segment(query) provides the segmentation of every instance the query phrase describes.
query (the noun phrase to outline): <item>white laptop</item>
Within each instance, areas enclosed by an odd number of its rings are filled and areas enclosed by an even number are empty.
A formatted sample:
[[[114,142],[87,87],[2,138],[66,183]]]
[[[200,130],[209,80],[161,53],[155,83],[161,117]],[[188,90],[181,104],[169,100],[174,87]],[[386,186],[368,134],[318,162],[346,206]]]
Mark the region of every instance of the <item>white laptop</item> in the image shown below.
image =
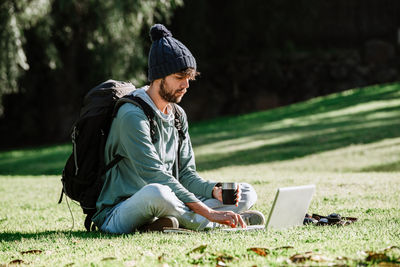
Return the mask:
[[[294,226],[303,225],[303,221],[307,212],[312,198],[315,191],[315,185],[305,185],[303,186],[288,187],[282,188],[278,188],[272,207],[267,220],[266,227],[269,228],[273,228],[277,229],[282,228],[286,228]]]
[[[312,198],[315,191],[315,185],[306,185],[300,186],[278,188],[278,189],[268,217],[266,225],[259,225],[249,226],[245,229],[241,228],[224,228],[220,230],[227,231],[250,230],[260,230],[266,228],[275,228],[273,229],[287,228],[295,226],[303,225],[303,221],[307,212]]]

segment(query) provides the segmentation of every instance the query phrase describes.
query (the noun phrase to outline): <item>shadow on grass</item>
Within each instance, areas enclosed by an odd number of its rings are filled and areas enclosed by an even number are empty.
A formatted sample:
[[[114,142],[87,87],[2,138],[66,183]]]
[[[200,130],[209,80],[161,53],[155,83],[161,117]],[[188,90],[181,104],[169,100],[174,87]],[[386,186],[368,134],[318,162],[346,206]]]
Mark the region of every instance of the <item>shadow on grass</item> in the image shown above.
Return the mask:
[[[7,233],[9,232],[0,233],[0,240],[8,242],[13,241],[20,241],[24,239],[46,239],[50,238],[54,239],[62,237],[68,238],[72,237],[80,239],[92,239],[101,238],[106,239],[106,238],[110,239],[120,237],[124,235],[111,234],[105,233],[98,231],[89,232],[81,230],[83,231],[47,231],[31,233],[21,233],[15,232]]]
[[[274,122],[291,119],[295,121],[300,118],[306,118],[315,115],[341,110],[374,101],[383,101],[387,100],[400,99],[400,84],[395,84],[391,85],[381,85],[369,87],[352,91],[348,91],[326,97],[318,98],[288,106],[262,112],[258,112],[235,117],[225,118],[221,118],[206,122],[194,124],[191,128],[191,134],[193,145],[204,145],[227,139],[230,139],[251,134],[259,130],[261,126]],[[399,110],[398,106],[391,109]],[[276,130],[280,132],[284,129],[281,128]],[[318,123],[325,123],[321,119]],[[290,129],[296,130],[290,126]]]
[[[392,125],[388,126],[364,127],[359,129],[347,130],[339,128],[334,132],[321,134],[313,133],[306,137],[282,143],[262,146],[257,148],[244,150],[223,154],[217,153],[204,156],[200,156],[196,159],[199,170],[209,170],[226,166],[237,166],[267,162],[287,160],[305,156],[316,153],[332,150],[351,145],[358,144],[366,144],[375,142],[387,138],[400,137],[400,129],[394,129]],[[393,165],[384,166],[371,168],[369,171],[388,171]],[[392,121],[400,126],[400,118]]]
[[[394,162],[386,164],[376,165],[361,169],[362,172],[400,172],[400,161],[398,162]]]
[[[302,157],[312,154],[333,150],[356,144],[367,144],[372,143],[389,138],[395,138],[400,136],[400,100],[398,105],[385,108],[379,108],[347,115],[313,118],[307,117],[300,120],[293,120],[293,125],[283,125],[278,128],[274,128],[270,130],[262,130],[243,126],[238,128],[243,130],[230,131],[226,136],[214,138],[214,142],[237,139],[237,138],[246,137],[240,145],[247,146],[243,143],[252,141],[273,139],[282,136],[291,136],[294,138],[274,144],[269,144],[247,149],[239,149],[236,151],[225,153],[219,153],[224,148],[220,148],[214,153],[210,153],[197,156],[196,160],[199,170],[208,170],[228,166],[234,166],[286,160]],[[399,169],[399,163],[394,163],[383,166],[375,166],[363,171],[391,171]],[[254,136],[253,140],[249,141],[249,136]],[[211,137],[207,142],[210,142]]]
[[[273,144],[269,144],[256,147],[221,153],[222,149],[215,147],[215,152],[196,156],[197,165],[199,170],[209,170],[225,166],[242,165],[287,160],[336,149],[354,144],[365,144],[379,141],[383,139],[400,137],[400,105],[393,102],[386,107],[382,107],[387,102],[400,99],[400,84],[390,84],[349,91],[296,104],[286,107],[229,118],[221,118],[206,122],[197,123],[191,126],[192,141],[194,146],[218,145],[220,141],[232,141],[245,147],[247,140],[262,142],[273,138],[286,137],[293,138]],[[60,175],[66,160],[71,152],[71,145],[49,147],[32,150],[9,151],[0,153],[0,175]],[[365,110],[355,111],[351,114],[345,114],[340,110],[364,105],[371,105]],[[399,168],[397,164],[392,165],[371,167],[370,171],[381,171]],[[336,114],[330,113],[335,111],[340,111]],[[373,103],[379,103],[375,108]],[[275,124],[275,128],[270,126]]]
[[[9,151],[0,153],[0,175],[61,175],[63,169],[66,161],[72,151],[72,146],[68,144],[69,145],[64,145],[38,148],[27,150],[23,150]]]

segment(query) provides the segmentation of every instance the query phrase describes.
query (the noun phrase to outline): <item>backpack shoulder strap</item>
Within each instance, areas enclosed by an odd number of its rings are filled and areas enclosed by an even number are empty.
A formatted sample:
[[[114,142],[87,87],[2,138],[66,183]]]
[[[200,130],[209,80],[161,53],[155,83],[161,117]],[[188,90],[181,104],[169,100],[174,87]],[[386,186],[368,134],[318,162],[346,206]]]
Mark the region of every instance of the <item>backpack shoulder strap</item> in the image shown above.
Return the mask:
[[[177,160],[175,165],[176,169],[176,178],[179,180],[180,159],[180,152],[182,145],[184,139],[185,141],[186,137],[186,136],[183,130],[182,121],[183,114],[182,113],[177,105],[178,104],[172,104],[172,106],[174,114],[174,120],[175,128],[177,129],[179,137],[178,144],[177,156]]]
[[[172,104],[174,114],[175,120],[174,118],[175,128],[177,129],[179,136],[179,145],[181,145],[184,139],[185,141],[186,137],[186,136],[183,130],[182,121],[182,116],[183,116],[182,112],[181,112],[176,104]]]
[[[154,119],[155,114],[151,106],[148,104],[141,98],[136,96],[131,95],[127,95],[119,99],[116,103],[114,108],[113,117],[116,116],[119,109],[122,105],[126,103],[130,103],[135,105],[141,108],[144,112],[150,123],[150,127],[152,143],[154,143],[157,141],[155,137],[155,131],[156,125]],[[172,104],[175,119],[174,120],[175,127],[178,131],[179,137],[179,144],[180,146],[185,138],[186,140],[186,136],[183,130],[182,121],[183,114],[177,106],[176,104]]]
[[[152,142],[153,144],[158,141],[157,140],[155,136],[155,132],[156,124],[154,120],[155,113],[154,112],[150,105],[145,102],[144,100],[139,97],[131,95],[127,95],[119,99],[116,103],[114,107],[113,115],[113,119],[116,116],[119,109],[122,105],[126,103],[130,103],[135,105],[139,107],[144,111],[145,115],[149,121],[150,125],[150,133]]]

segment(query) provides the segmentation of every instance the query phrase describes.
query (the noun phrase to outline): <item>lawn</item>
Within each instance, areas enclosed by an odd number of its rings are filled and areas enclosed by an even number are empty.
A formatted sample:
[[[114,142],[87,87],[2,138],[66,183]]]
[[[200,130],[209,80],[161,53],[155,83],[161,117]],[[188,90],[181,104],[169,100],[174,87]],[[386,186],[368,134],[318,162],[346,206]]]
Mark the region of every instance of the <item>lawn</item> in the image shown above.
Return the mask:
[[[195,151],[198,170],[205,179],[224,181],[241,181],[251,183],[258,193],[258,202],[254,208],[268,215],[277,187],[316,184],[317,190],[309,209],[310,213],[328,214],[333,212],[360,218],[357,222],[346,227],[326,226],[304,226],[290,229],[229,233],[215,231],[186,234],[169,234],[153,233],[121,235],[110,235],[97,232],[86,232],[83,226],[83,216],[78,205],[70,203],[73,221],[65,199],[61,205],[57,204],[61,188],[60,173],[71,148],[70,144],[0,152],[0,266],[19,263],[34,266],[269,266],[295,265],[348,266],[370,265],[400,266],[400,84],[389,84],[351,90],[272,110],[212,120],[191,125],[191,136]],[[258,248],[257,253],[249,248]]]

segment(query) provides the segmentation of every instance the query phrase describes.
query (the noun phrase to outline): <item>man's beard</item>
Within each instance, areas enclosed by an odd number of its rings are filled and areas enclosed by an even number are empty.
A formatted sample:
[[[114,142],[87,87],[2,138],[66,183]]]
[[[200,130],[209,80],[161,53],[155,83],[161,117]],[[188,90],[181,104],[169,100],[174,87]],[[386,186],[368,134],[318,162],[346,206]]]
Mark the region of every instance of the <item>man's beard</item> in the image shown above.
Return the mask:
[[[168,91],[165,86],[165,81],[166,80],[162,79],[160,85],[160,96],[166,101],[170,103],[178,103],[181,101],[182,97],[182,95],[176,96],[176,93],[178,93],[184,90],[185,89],[179,90],[174,90]]]

